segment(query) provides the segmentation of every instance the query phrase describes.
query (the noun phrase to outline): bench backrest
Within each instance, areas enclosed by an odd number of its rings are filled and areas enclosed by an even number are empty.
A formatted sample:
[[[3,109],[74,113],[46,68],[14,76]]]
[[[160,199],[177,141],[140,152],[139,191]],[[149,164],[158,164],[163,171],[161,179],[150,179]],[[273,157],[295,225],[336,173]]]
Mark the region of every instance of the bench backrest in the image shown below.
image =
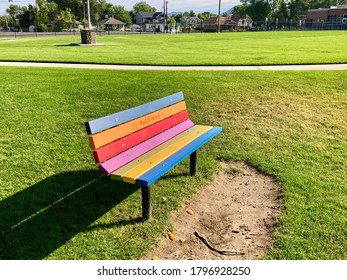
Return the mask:
[[[118,155],[117,159],[119,167],[129,162],[153,147],[170,139],[194,125],[189,119],[184,97],[182,91],[172,95],[132,108],[94,120],[85,123],[86,129],[89,136],[89,141],[93,151],[94,158],[96,163],[103,163],[106,167],[108,163],[106,161]],[[110,173],[100,166],[102,171],[107,174]]]

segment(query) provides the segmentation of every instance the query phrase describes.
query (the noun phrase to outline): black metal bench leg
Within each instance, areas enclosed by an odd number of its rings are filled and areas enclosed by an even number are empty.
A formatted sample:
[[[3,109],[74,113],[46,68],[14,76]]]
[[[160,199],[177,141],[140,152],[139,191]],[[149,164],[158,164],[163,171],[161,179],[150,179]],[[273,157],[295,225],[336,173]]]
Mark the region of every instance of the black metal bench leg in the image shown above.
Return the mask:
[[[197,168],[197,151],[193,152],[190,156],[190,175],[193,176],[196,174]]]
[[[142,194],[142,210],[143,218],[147,220],[150,218],[152,213],[151,202],[150,187],[142,186],[142,190],[141,188]]]

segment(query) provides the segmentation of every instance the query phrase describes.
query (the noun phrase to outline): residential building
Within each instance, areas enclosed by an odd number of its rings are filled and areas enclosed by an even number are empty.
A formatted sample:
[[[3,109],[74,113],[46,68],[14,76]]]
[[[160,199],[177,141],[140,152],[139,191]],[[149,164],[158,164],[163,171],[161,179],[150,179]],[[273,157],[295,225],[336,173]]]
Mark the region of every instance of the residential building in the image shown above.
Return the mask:
[[[220,28],[220,32],[227,31],[236,31],[238,28],[238,23],[241,17],[237,14],[229,14],[226,16],[221,16],[219,20]],[[213,16],[208,19],[203,21],[203,23],[202,23],[204,31],[217,31],[218,27],[218,16]]]
[[[160,32],[164,32],[165,30],[164,12],[139,12],[136,16],[135,18],[136,24],[142,26],[142,31],[147,32],[145,31],[152,32],[156,32],[154,31]]]
[[[125,29],[126,24],[123,22],[112,17],[108,17],[110,18],[106,18],[97,22],[97,30],[109,30],[124,31]]]
[[[237,26],[238,30],[242,30],[247,31],[251,30],[253,26],[253,21],[247,14],[246,17],[243,19],[240,18],[237,23]]]
[[[185,28],[194,29],[198,27],[199,28],[201,28],[202,24],[203,21],[200,18],[196,17],[181,17],[180,20],[180,25],[184,27]]]

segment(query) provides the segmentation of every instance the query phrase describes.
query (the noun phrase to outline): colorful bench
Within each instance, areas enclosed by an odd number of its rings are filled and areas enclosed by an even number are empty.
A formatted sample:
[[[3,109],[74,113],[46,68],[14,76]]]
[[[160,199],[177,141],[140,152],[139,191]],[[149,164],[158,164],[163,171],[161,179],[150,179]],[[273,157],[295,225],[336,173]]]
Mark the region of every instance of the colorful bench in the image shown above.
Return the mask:
[[[147,219],[151,216],[150,185],[184,159],[190,155],[190,174],[195,176],[197,163],[196,150],[223,130],[221,127],[195,125],[189,118],[183,93],[179,92],[172,95],[123,111],[87,122],[85,124],[94,158],[101,171],[112,179],[142,186],[142,206],[143,218]]]

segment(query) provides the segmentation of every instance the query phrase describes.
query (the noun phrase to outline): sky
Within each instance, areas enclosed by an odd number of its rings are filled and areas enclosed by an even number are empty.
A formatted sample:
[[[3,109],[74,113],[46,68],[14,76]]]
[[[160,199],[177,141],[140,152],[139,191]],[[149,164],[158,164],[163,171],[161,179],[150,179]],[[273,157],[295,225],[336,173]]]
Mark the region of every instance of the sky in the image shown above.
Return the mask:
[[[179,11],[183,12],[192,10],[197,13],[207,11],[217,13],[218,9],[219,0],[168,0],[168,12]],[[10,4],[13,4],[21,6],[26,6],[29,4],[35,4],[35,0],[15,0],[11,3],[8,2],[8,0],[0,0],[0,15],[3,15]],[[143,0],[107,0],[107,2],[115,5],[119,5],[124,6],[127,10],[131,10],[134,4]],[[240,4],[240,0],[221,0],[221,12],[226,11],[235,6]],[[163,9],[164,0],[145,0],[146,3],[157,9],[157,11],[162,11]]]

